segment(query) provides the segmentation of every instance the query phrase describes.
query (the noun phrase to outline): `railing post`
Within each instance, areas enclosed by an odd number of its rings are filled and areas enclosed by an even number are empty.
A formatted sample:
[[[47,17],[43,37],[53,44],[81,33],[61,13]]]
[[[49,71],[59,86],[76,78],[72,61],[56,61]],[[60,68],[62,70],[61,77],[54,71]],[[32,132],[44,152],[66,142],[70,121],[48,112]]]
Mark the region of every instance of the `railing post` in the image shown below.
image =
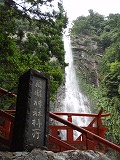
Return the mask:
[[[93,136],[91,134],[87,133],[86,138],[86,149],[89,150],[95,150],[95,145]]]
[[[56,128],[52,128],[52,132],[51,135],[55,137],[58,137],[58,130],[57,132]]]
[[[4,127],[6,130],[6,131],[2,133],[2,135],[5,139],[9,140],[10,127],[11,123],[8,119],[5,119],[5,122]]]
[[[81,149],[86,150],[87,150],[87,136],[83,134],[82,135],[83,148]]]
[[[9,143],[10,145],[12,141],[12,137],[14,125],[14,121],[11,121],[10,131],[9,136]]]
[[[99,133],[97,133],[99,136],[104,138],[104,136],[105,135],[101,134],[101,130],[103,127],[101,116],[102,112],[103,112],[103,108],[102,107],[98,114],[97,119],[97,132]]]
[[[72,142],[73,140],[73,129],[72,128],[68,128],[67,131],[67,140],[68,142]],[[68,121],[72,123],[72,117],[69,113],[68,116]]]

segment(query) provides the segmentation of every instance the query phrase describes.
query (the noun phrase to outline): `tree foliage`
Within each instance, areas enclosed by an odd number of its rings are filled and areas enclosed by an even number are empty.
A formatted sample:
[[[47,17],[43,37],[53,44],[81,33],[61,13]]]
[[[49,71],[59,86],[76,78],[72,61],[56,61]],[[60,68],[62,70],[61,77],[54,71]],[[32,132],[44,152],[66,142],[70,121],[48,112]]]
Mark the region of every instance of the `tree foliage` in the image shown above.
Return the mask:
[[[107,138],[108,138],[112,141],[118,144],[120,144],[120,129],[119,125],[120,115],[120,14],[111,14],[110,13],[108,17],[105,17],[95,12],[92,11],[94,10],[89,10],[89,14],[87,17],[83,16],[78,17],[77,19],[73,21],[73,25],[71,29],[71,34],[74,35],[78,35],[84,34],[81,36],[85,35],[90,36],[92,35],[98,41],[99,39],[99,42],[104,50],[103,58],[102,56],[102,61],[99,62],[100,68],[101,68],[99,73],[100,75],[100,82],[101,80],[100,90],[96,89],[95,93],[97,93],[98,108],[100,106],[104,107],[105,112],[111,112],[111,118],[108,118],[106,125],[108,126],[109,130],[107,134]],[[96,98],[93,99],[96,100]]]
[[[50,83],[51,85],[51,99],[53,99],[55,93],[62,82],[64,69],[65,65],[64,60],[64,53],[65,55],[64,48],[62,38],[63,32],[67,25],[67,17],[62,5],[61,1],[58,1],[58,6],[57,10],[54,9],[53,0],[25,0],[20,2],[11,0],[4,0],[0,7],[0,61],[1,65],[0,72],[0,86],[8,90],[15,87],[17,83],[20,76],[29,69],[33,68],[42,72],[49,74],[51,79]],[[14,92],[16,93],[16,88]]]

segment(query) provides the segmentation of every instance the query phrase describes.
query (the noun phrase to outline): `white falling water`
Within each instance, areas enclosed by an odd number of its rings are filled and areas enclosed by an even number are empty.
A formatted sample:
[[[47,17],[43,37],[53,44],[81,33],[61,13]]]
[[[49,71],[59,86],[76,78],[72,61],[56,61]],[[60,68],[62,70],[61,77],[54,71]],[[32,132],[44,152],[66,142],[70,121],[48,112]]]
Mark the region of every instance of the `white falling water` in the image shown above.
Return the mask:
[[[66,68],[65,71],[66,76],[65,87],[65,92],[64,109],[63,107],[64,112],[68,112],[83,113],[90,113],[90,108],[89,103],[87,99],[81,92],[79,88],[79,87],[77,79],[75,70],[73,61],[73,57],[71,48],[70,37],[65,35],[64,36],[64,46],[66,53],[65,58],[65,62],[69,64]],[[89,123],[89,119],[86,117],[73,117],[73,123],[77,124],[79,126],[87,126]],[[75,132],[75,138],[77,138],[80,134],[77,132]]]

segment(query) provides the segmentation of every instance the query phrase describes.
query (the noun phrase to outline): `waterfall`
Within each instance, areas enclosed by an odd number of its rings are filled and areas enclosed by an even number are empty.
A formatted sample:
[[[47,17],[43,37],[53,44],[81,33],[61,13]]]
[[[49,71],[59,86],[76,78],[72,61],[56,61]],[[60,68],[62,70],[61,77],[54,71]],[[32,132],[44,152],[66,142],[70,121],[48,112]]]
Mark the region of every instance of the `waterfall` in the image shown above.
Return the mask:
[[[69,64],[68,65],[65,69],[65,93],[64,106],[63,111],[66,112],[84,113],[90,113],[90,108],[89,103],[87,97],[83,95],[79,87],[79,86],[78,82],[74,65],[73,61],[73,57],[71,48],[70,37],[65,35],[64,34],[63,40],[64,38],[64,48],[66,53],[65,56],[65,62]],[[77,124],[79,126],[87,126],[89,123],[89,119],[86,117],[73,117],[73,123]],[[76,138],[80,135],[78,132],[76,132],[74,133]]]

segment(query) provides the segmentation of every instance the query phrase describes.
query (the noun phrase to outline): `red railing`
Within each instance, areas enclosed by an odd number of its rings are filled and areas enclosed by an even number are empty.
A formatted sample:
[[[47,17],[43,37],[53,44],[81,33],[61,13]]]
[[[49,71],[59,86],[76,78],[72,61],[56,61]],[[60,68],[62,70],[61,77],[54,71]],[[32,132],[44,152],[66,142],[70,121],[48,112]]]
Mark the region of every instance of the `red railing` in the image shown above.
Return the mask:
[[[57,125],[50,125],[50,132],[51,132],[48,139],[49,150],[51,150],[57,152],[67,150],[74,150],[78,149],[83,150],[95,150],[103,152],[106,152],[107,148],[111,148],[116,151],[120,152],[120,147],[106,140],[105,139],[105,133],[108,129],[103,125],[102,120],[102,118],[110,115],[110,113],[104,114],[102,114],[103,111],[102,108],[98,114],[87,114],[71,113],[53,112],[55,113],[50,112],[49,115],[52,118],[57,121]],[[12,134],[14,125],[14,120],[15,110],[0,110],[0,143],[1,143],[9,147],[10,147],[12,138]],[[77,116],[81,117],[79,116],[89,117],[93,118],[89,125],[85,127],[78,126],[74,124],[73,125],[72,118]],[[16,95],[1,88],[0,89],[0,95],[8,93],[6,94],[11,97],[15,97]],[[62,130],[66,131],[66,139],[62,141],[62,136],[61,138],[59,134],[61,131]],[[80,132],[79,136],[75,139],[74,138],[74,130]],[[67,116],[67,120],[64,119],[60,117],[63,116]],[[58,126],[58,122],[63,123],[59,125]]]
[[[49,137],[49,149],[57,152],[60,151],[68,150],[66,145],[63,146],[61,143],[64,142],[78,149],[87,150],[95,150],[103,152],[106,152],[107,147],[108,148],[112,148],[112,149],[117,151],[120,152],[120,147],[112,143],[105,139],[104,138],[104,134],[107,129],[107,128],[100,124],[102,123],[102,122],[100,117],[104,117],[109,115],[109,113],[107,114],[101,114],[102,112],[102,110],[101,110],[98,115],[94,114],[83,114],[65,113],[53,113],[51,112],[49,113],[50,117],[59,122],[63,123],[65,126],[58,125],[56,126],[50,126],[51,134]],[[95,117],[92,121],[88,126],[88,128],[86,127],[81,127],[76,125],[71,122],[71,116],[74,116],[72,115],[83,116],[88,116]],[[59,144],[58,141],[55,145],[54,141],[54,138],[57,138],[57,140],[59,139],[58,135],[58,131],[61,130],[66,130],[67,138],[66,140],[59,140]],[[76,130],[82,134],[75,140],[73,140],[73,130]],[[59,115],[66,115],[68,116],[68,120],[66,120],[58,116]],[[97,124],[98,126],[97,128],[93,127],[93,125],[96,120],[97,120]],[[51,139],[51,135],[53,136]],[[70,149],[69,146],[68,148]],[[91,127],[92,125],[92,129]]]
[[[10,97],[16,97],[16,95],[11,92],[0,87],[0,96],[4,95],[4,94]]]
[[[14,125],[14,120],[15,110],[0,110],[0,142],[5,145],[8,146],[10,146],[12,138],[13,129]],[[0,97],[5,96],[3,95],[10,97],[10,98],[15,97],[17,96],[11,92],[6,90],[2,88],[0,88]]]
[[[100,117],[100,111],[99,114],[83,114],[67,113],[52,113],[50,112],[49,114],[52,119],[57,120],[57,121],[62,123],[65,125],[55,125],[51,126],[50,124],[50,129],[51,133],[48,140],[49,150],[51,150],[57,152],[67,150],[74,150],[78,149],[83,150],[95,150],[103,152],[105,152],[108,147],[112,148],[112,149],[117,151],[120,152],[120,147],[104,139],[104,134],[107,129],[107,128],[102,125],[101,126],[101,121],[99,122],[100,118],[99,120],[98,115],[99,115]],[[10,147],[12,138],[12,133],[14,125],[14,118],[15,110],[11,111],[9,110],[5,110],[7,111],[0,110],[0,117],[2,117],[4,121],[3,120],[3,124],[0,125],[0,130],[1,134],[0,138],[0,142],[5,145]],[[90,124],[89,123],[88,127],[83,127],[77,126],[71,122],[72,120],[71,116],[85,116],[94,117]],[[58,136],[58,131],[60,131],[61,130],[66,130],[67,139],[65,140],[60,139],[59,134]],[[74,141],[73,134],[73,130],[78,130],[76,131],[80,132],[80,136],[76,139]],[[69,120],[69,121],[62,118],[57,115],[67,115]],[[109,113],[107,114],[102,114],[101,113],[101,117],[105,117],[109,115]],[[97,122],[99,127],[96,126],[96,127],[93,126],[94,122]]]
[[[12,138],[13,129],[14,125],[14,116],[12,115],[10,115],[16,111],[7,111],[9,112],[1,110],[0,111],[0,142],[5,145],[8,146],[10,146]]]

